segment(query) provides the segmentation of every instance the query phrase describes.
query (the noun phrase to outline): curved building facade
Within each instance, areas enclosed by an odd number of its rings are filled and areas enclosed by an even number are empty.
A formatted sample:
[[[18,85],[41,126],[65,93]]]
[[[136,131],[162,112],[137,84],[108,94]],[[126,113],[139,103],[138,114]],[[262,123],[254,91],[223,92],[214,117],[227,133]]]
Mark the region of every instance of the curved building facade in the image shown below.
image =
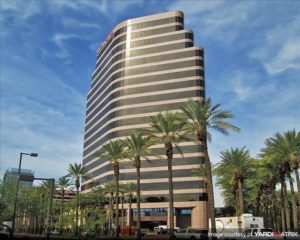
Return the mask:
[[[91,88],[87,96],[86,116],[84,141],[83,164],[93,178],[82,183],[82,191],[88,191],[92,186],[102,184],[113,179],[113,172],[110,164],[104,159],[96,158],[94,154],[101,149],[103,144],[112,139],[123,139],[137,129],[149,127],[149,117],[163,111],[180,111],[180,107],[189,99],[202,100],[204,96],[204,69],[203,48],[194,46],[193,31],[184,29],[184,17],[180,10],[128,20],[121,23],[114,28],[97,52],[97,59],[96,68],[92,76]],[[203,179],[193,176],[192,170],[205,160],[196,142],[183,142],[179,144],[184,156],[175,150],[173,164],[173,169],[175,220],[177,226],[205,228],[206,204],[207,197]],[[164,224],[167,220],[168,194],[168,184],[167,161],[164,155],[164,145],[154,145],[153,150],[153,155],[160,155],[165,159],[149,156],[151,161],[142,160],[141,179],[142,212],[146,212],[142,219],[142,225],[152,226],[156,223]],[[136,171],[130,159],[123,159],[120,164],[120,183],[136,182]]]

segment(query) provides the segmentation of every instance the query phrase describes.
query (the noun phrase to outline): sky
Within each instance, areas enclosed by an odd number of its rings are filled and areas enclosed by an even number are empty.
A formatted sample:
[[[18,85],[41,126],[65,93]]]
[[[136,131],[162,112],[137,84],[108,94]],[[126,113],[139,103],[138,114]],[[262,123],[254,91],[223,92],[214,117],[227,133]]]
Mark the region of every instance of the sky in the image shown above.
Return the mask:
[[[127,19],[178,9],[185,13],[185,28],[194,30],[195,45],[205,47],[205,59],[206,96],[211,97],[214,103],[221,103],[221,107],[232,112],[235,116],[233,123],[242,129],[241,134],[233,133],[226,137],[214,132],[209,148],[212,162],[217,163],[220,159],[220,152],[231,147],[248,147],[253,157],[257,156],[266,139],[279,132],[300,128],[300,23],[300,1],[295,0],[287,1],[259,1],[183,0],[179,1],[157,0],[113,0],[107,1],[77,0],[0,0],[0,72],[1,86],[0,169],[0,178],[6,169],[18,166],[20,152],[39,152],[39,158],[23,157],[22,167],[34,170],[36,177],[53,177],[57,178],[66,174],[68,164],[82,161],[84,124],[86,97],[90,87],[91,75],[95,68],[96,58],[96,51],[115,25]],[[222,206],[222,199],[218,188],[215,194],[217,206]]]

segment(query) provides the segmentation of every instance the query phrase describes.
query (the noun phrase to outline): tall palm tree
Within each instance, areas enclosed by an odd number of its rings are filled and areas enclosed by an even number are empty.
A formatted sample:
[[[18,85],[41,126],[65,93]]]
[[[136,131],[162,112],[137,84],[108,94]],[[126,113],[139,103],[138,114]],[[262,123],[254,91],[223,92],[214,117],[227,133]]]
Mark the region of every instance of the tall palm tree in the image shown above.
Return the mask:
[[[209,159],[207,142],[211,139],[211,135],[208,129],[212,129],[217,131],[225,135],[229,134],[228,130],[232,130],[238,132],[241,130],[227,121],[228,119],[232,119],[234,115],[228,111],[224,111],[220,109],[220,104],[213,105],[211,100],[209,97],[207,100],[201,101],[195,101],[191,100],[186,103],[182,110],[188,120],[186,123],[186,129],[188,133],[197,135],[197,138],[200,143],[205,159],[205,164],[207,171],[207,189],[209,209],[209,216],[211,220],[212,232],[216,231],[215,216],[214,203],[213,186],[210,157]],[[208,224],[208,218],[207,220],[207,226]]]
[[[294,188],[293,180],[291,174],[291,166],[296,169],[295,174],[299,179],[299,175],[297,167],[297,156],[300,152],[300,133],[293,130],[294,131],[289,131],[282,134],[280,133],[276,133],[275,136],[270,138],[265,141],[265,148],[261,149],[262,154],[260,155],[268,157],[273,160],[274,164],[278,165],[278,170],[280,177],[283,190],[285,197],[287,198],[287,194],[285,178],[286,176],[288,180],[290,185],[293,221],[294,230],[298,231],[299,227],[298,216],[297,200]],[[289,221],[288,217],[289,217],[288,203],[286,198],[285,203],[287,222],[287,227],[290,231]],[[299,186],[299,183],[296,184]]]
[[[288,161],[291,169],[295,174],[298,193],[298,204],[300,207],[300,188],[299,171],[298,173],[299,166],[300,146],[300,131],[297,132],[294,128],[292,131],[289,131],[282,134],[282,141],[281,146],[279,150],[282,158],[286,158]]]
[[[122,141],[118,140],[113,140],[115,141],[110,141],[104,145],[103,146],[103,151],[95,155],[106,159],[111,163],[114,173],[115,180],[116,186],[116,231],[115,233],[116,237],[119,237],[119,186],[119,170],[120,172],[119,165],[119,161],[124,158],[124,145]]]
[[[239,218],[244,212],[244,197],[243,184],[244,180],[253,176],[251,166],[251,159],[249,151],[244,147],[242,148],[238,148],[227,150],[221,152],[221,161],[219,165],[214,169],[214,173],[217,177],[217,185],[221,185],[226,178],[226,184],[230,183],[230,186],[234,186],[233,192],[234,192],[235,199],[236,213]],[[242,226],[240,222],[239,227],[240,231]]]
[[[75,235],[78,235],[79,223],[79,207],[80,201],[79,190],[81,183],[80,181],[82,178],[87,179],[89,178],[89,175],[87,171],[83,166],[84,165],[80,164],[75,163],[73,164],[69,164],[68,172],[67,177],[71,177],[75,182],[76,192],[76,222]]]
[[[116,190],[116,186],[115,181],[108,181],[110,182],[106,182],[104,186],[105,191],[108,193],[110,197],[109,202],[110,206],[109,207],[109,234],[112,234],[112,230],[113,214],[113,203],[114,193]]]
[[[174,144],[180,153],[181,152],[176,143],[183,141],[181,140],[186,140],[185,136],[182,131],[183,131],[184,123],[179,113],[173,113],[167,112],[164,114],[160,113],[154,116],[150,117],[151,121],[150,122],[150,128],[144,130],[146,136],[156,143],[160,143],[164,144],[165,148],[165,154],[167,157],[168,170],[169,192],[169,225],[170,239],[174,239],[174,215],[173,211],[174,207],[173,186],[172,173],[173,146]]]
[[[137,184],[130,182],[129,182],[123,186],[124,193],[128,196],[129,208],[128,215],[129,223],[128,221],[129,229],[129,235],[131,235],[132,222],[133,218],[132,213],[132,204],[133,194],[138,191],[136,190],[138,189]]]
[[[61,197],[60,215],[60,235],[62,234],[63,228],[63,222],[64,206],[64,202],[65,190],[72,185],[70,179],[65,176],[61,177],[60,177],[57,182],[57,186],[59,189]]]
[[[135,132],[125,139],[124,144],[126,147],[126,154],[133,162],[134,167],[136,168],[137,176],[137,239],[141,239],[141,226],[140,205],[140,181],[141,175],[140,171],[141,165],[141,157],[146,157],[146,155],[150,154],[150,148],[153,144],[152,140],[151,142],[149,138],[150,137],[143,136],[144,135],[140,132]]]

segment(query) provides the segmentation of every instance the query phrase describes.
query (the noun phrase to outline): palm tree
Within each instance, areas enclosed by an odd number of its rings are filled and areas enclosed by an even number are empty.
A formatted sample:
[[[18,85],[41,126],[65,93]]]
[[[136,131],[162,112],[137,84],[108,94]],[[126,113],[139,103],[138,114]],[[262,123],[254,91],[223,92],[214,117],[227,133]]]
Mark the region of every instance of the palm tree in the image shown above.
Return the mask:
[[[70,177],[74,180],[75,180],[76,194],[76,222],[75,235],[78,235],[79,221],[79,209],[80,199],[79,194],[80,182],[81,178],[89,179],[89,175],[85,168],[84,168],[82,164],[79,164],[75,163],[73,164],[69,164],[68,172],[69,173],[65,176]]]
[[[285,177],[287,177],[290,186],[292,207],[293,223],[294,228],[296,231],[299,229],[298,222],[298,215],[297,200],[296,195],[294,189],[293,180],[291,175],[291,171],[296,168],[295,175],[296,173],[297,185],[299,186],[298,180],[299,176],[298,170],[297,157],[296,157],[300,152],[300,133],[293,130],[294,131],[289,131],[282,134],[277,132],[274,137],[270,138],[265,141],[265,148],[261,149],[262,154],[261,155],[269,158],[277,165],[281,183],[285,197],[287,198],[287,193],[286,186]],[[290,230],[289,215],[288,203],[287,199],[284,201],[285,205],[287,222],[287,230]]]
[[[132,204],[133,194],[138,191],[136,190],[138,189],[137,184],[130,182],[129,182],[123,186],[124,193],[128,196],[129,208],[128,215],[129,223],[128,221],[129,229],[129,235],[131,235],[132,221]]]
[[[99,185],[98,185],[92,188],[92,194],[93,198],[95,198],[98,204],[99,212],[99,222],[102,223],[103,223],[102,219],[102,215],[104,210],[105,202],[106,204],[107,200],[105,189],[103,186]]]
[[[201,146],[205,159],[205,164],[207,171],[207,189],[209,208],[209,216],[211,220],[212,232],[216,232],[214,203],[213,186],[210,157],[209,159],[207,142],[211,139],[211,135],[208,129],[212,129],[217,131],[225,135],[229,134],[228,130],[232,130],[238,132],[241,130],[227,121],[225,120],[231,119],[235,116],[228,111],[224,111],[220,109],[220,104],[213,105],[210,97],[206,100],[202,101],[195,101],[191,100],[186,103],[182,110],[188,120],[186,123],[186,129],[187,133],[192,134],[196,134]],[[207,220],[207,226],[208,224],[208,218]]]
[[[108,192],[110,197],[109,204],[110,204],[109,209],[109,233],[112,234],[112,230],[113,214],[113,203],[114,193],[116,189],[116,186],[115,181],[110,181],[108,182],[104,185],[105,192],[106,190],[107,194]]]
[[[62,233],[63,227],[63,223],[62,218],[63,220],[64,206],[64,202],[65,190],[72,185],[71,181],[65,176],[61,177],[60,177],[57,182],[57,186],[60,190],[61,199],[60,214],[60,236]]]
[[[150,146],[154,144],[152,143],[154,142],[150,141],[149,137],[145,137],[141,132],[137,132],[135,133],[130,135],[130,137],[127,137],[125,141],[124,140],[124,144],[126,147],[126,154],[133,162],[134,167],[136,168],[137,176],[137,239],[141,239],[141,233],[140,229],[141,227],[140,222],[141,224],[140,207],[140,180],[141,176],[140,172],[141,164],[141,156],[146,157],[146,155],[150,153]]]
[[[243,184],[244,180],[253,176],[251,168],[251,159],[249,151],[244,147],[242,148],[238,148],[227,150],[221,152],[221,161],[219,165],[214,169],[214,174],[218,177],[217,181],[217,185],[222,185],[225,179],[227,185],[229,182],[229,186],[233,186],[234,188],[233,190],[235,198],[236,213],[239,218],[244,212],[244,197]],[[239,228],[241,231],[241,223],[239,223]]]
[[[174,215],[173,211],[174,207],[173,186],[172,173],[173,146],[173,143],[180,153],[181,152],[176,143],[180,142],[186,139],[182,131],[183,131],[184,123],[181,118],[179,113],[173,113],[167,112],[164,114],[160,113],[154,116],[151,116],[150,127],[149,129],[145,129],[146,136],[150,138],[154,143],[160,143],[164,144],[165,148],[165,154],[167,157],[168,170],[169,192],[169,225],[170,239],[174,239]]]
[[[124,156],[124,146],[122,141],[118,140],[114,140],[109,142],[104,145],[103,146],[103,151],[95,155],[102,157],[106,159],[111,163],[114,173],[115,180],[116,186],[116,233],[116,237],[119,237],[119,186],[119,162]]]

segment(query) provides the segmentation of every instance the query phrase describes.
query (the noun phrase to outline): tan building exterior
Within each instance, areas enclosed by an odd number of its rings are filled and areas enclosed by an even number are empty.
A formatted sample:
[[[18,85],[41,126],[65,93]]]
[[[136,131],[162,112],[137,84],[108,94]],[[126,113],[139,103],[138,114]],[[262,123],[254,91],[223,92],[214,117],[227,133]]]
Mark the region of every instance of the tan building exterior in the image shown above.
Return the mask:
[[[84,143],[83,163],[92,177],[83,183],[82,191],[88,191],[92,186],[103,184],[113,179],[113,171],[108,161],[93,156],[108,141],[114,139],[123,139],[137,129],[148,127],[151,116],[164,111],[179,111],[188,99],[200,100],[204,99],[204,69],[203,48],[194,46],[193,31],[184,29],[184,17],[182,11],[174,11],[128,20],[117,25],[112,31],[97,52],[97,58],[96,69],[92,76],[91,90],[88,94],[87,101]],[[193,176],[192,170],[205,161],[198,144],[192,141],[179,143],[184,157],[175,149],[173,163],[174,207],[176,225],[180,227],[190,226],[200,228],[207,228],[206,221],[206,207],[207,195],[204,188],[204,182],[202,178]],[[168,192],[168,184],[167,161],[164,155],[164,145],[154,145],[150,163],[142,158],[141,178],[142,214],[142,226],[151,226],[167,224]],[[130,159],[125,159],[120,162],[120,183],[136,182],[136,171]],[[163,159],[154,157],[160,154]]]

